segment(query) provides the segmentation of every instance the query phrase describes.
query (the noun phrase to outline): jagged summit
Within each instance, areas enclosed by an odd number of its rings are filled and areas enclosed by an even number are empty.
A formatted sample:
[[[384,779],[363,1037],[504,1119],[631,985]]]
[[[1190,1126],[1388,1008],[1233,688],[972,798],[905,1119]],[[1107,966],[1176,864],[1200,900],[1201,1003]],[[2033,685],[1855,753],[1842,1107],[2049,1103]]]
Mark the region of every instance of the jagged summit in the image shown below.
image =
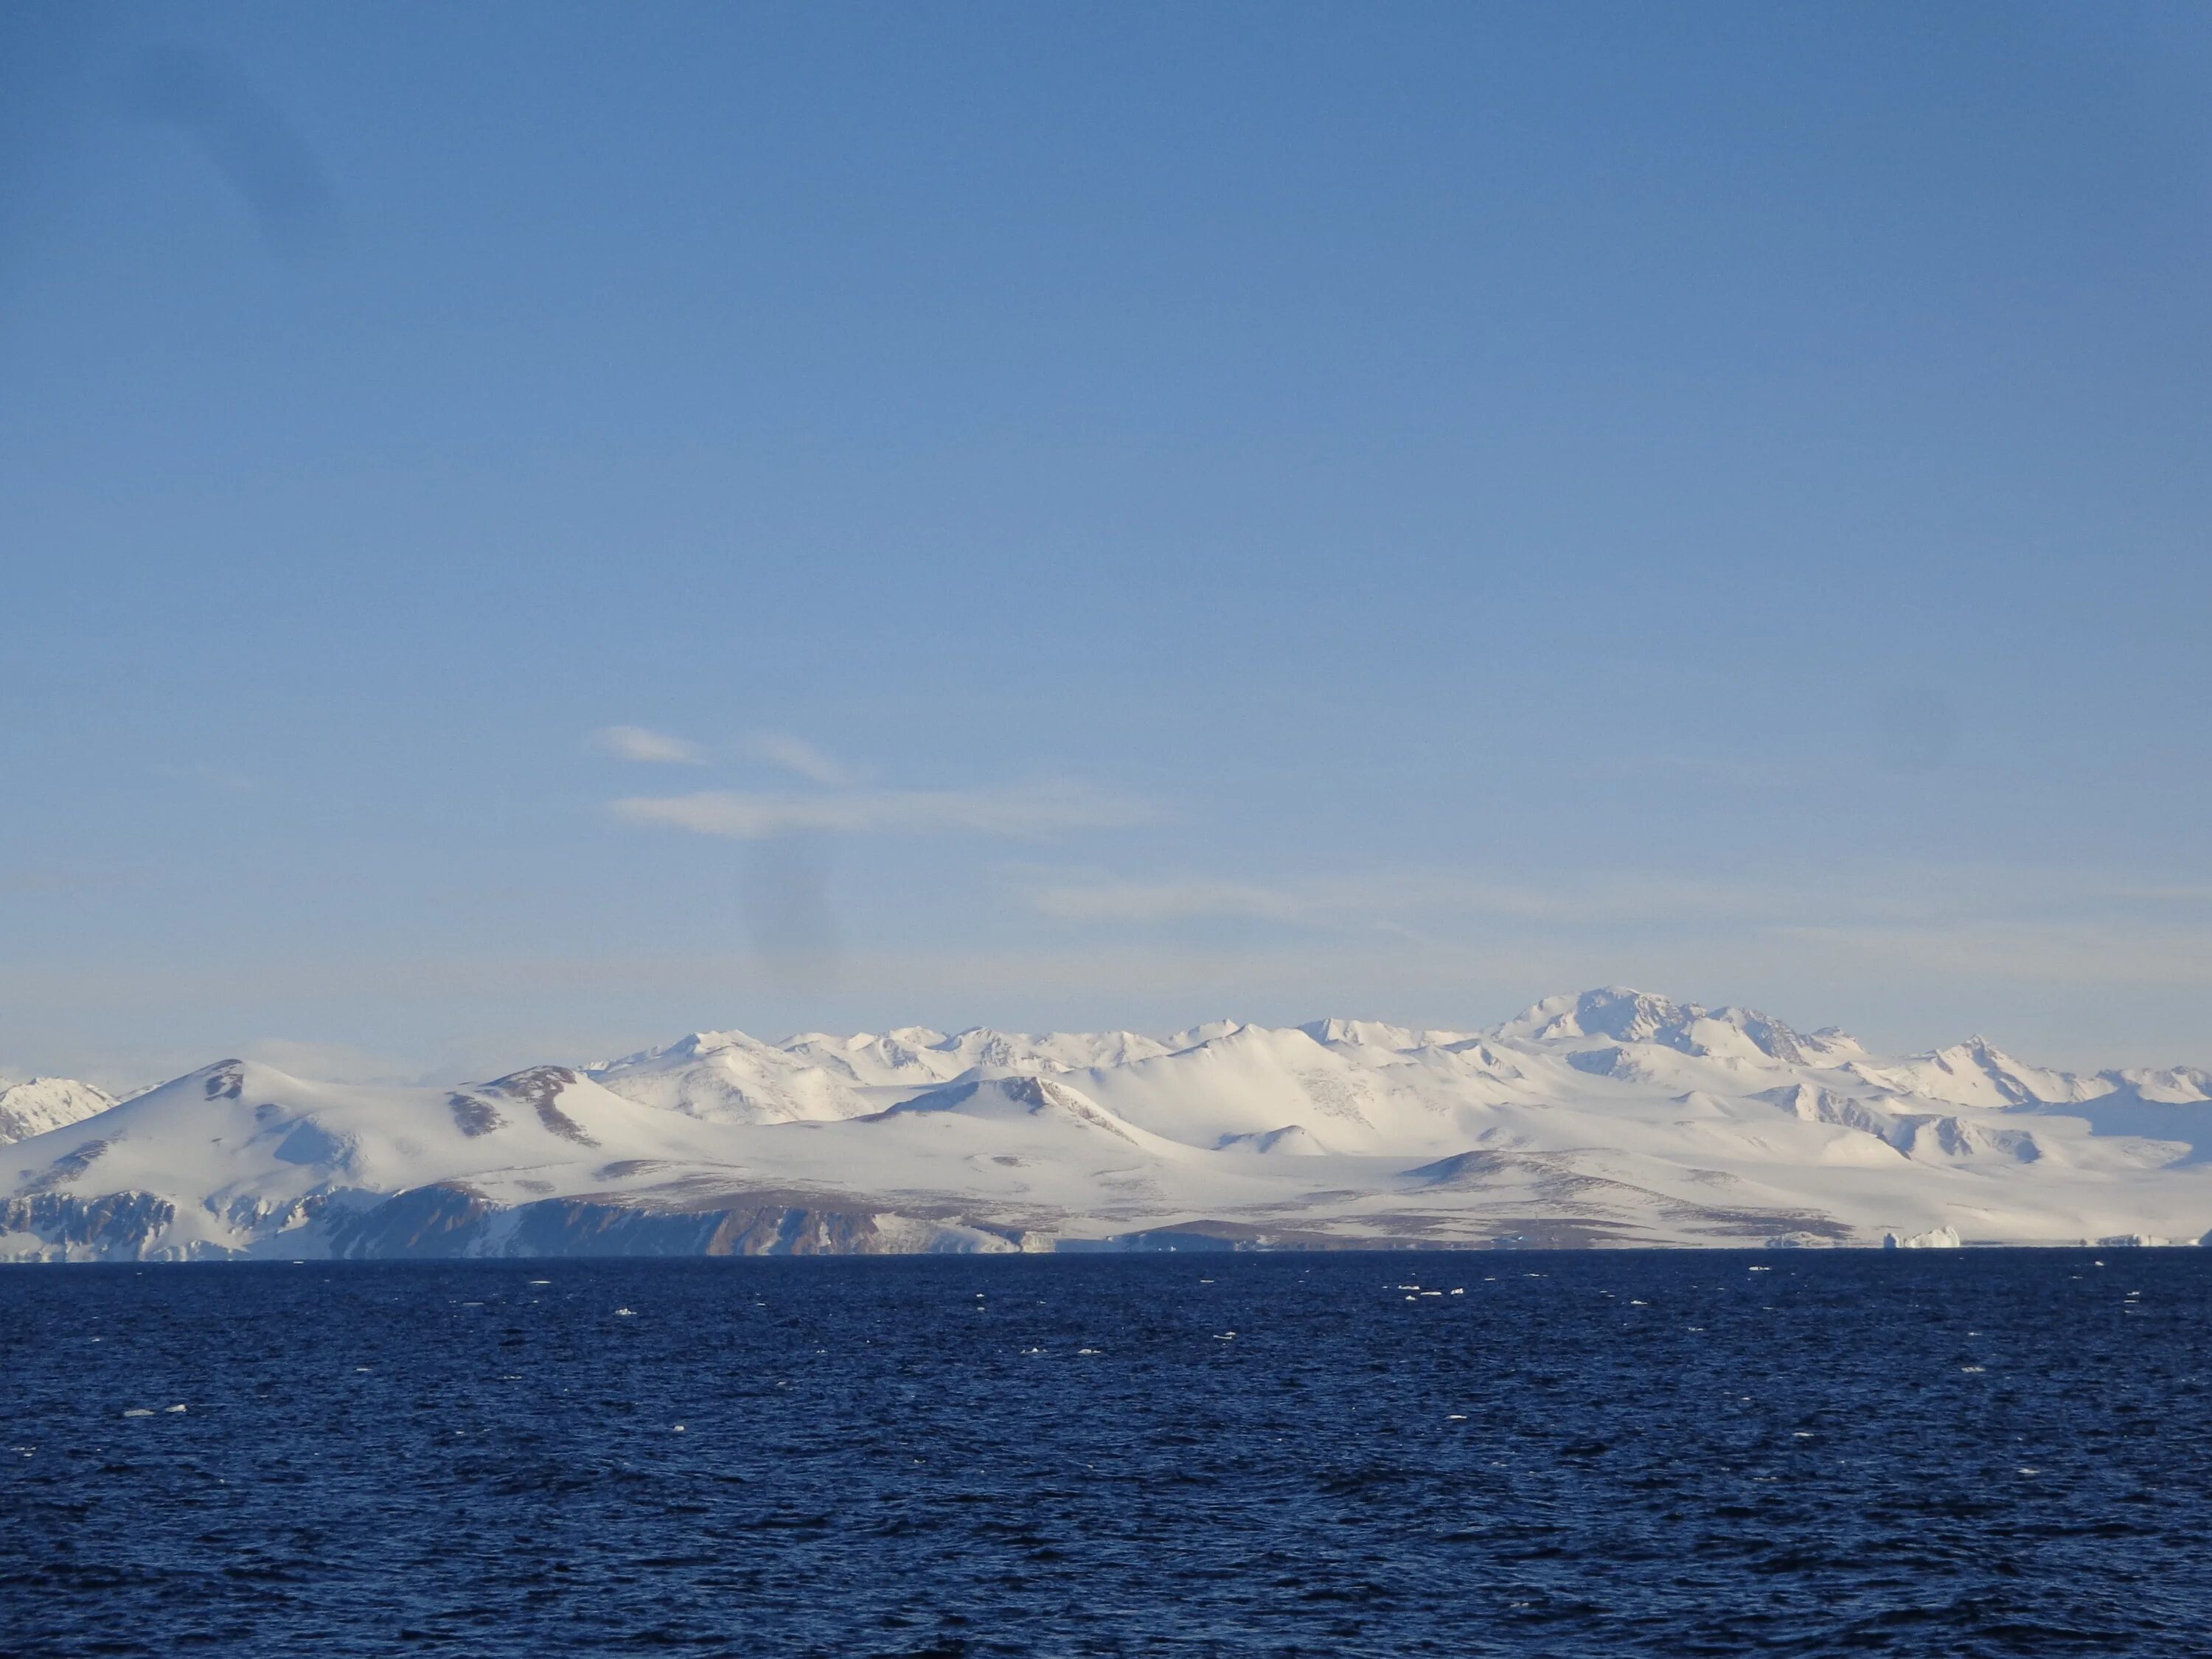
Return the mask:
[[[1499,1238],[1589,1243],[1861,1243],[1898,1237],[2036,1240],[2196,1236],[2212,1224],[2212,1073],[2185,1067],[2069,1073],[2029,1065],[1980,1037],[1918,1055],[1879,1056],[1832,1027],[1808,1033],[1754,1010],[1608,987],[1547,1000],[1480,1033],[1335,1018],[1281,1029],[1222,1019],[1170,1036],[920,1028],[767,1039],[712,1030],[591,1066],[538,1065],[456,1089],[385,1088],[314,1082],[244,1059],[217,1061],[121,1103],[63,1079],[0,1085],[0,1259],[1046,1248],[1186,1231],[1277,1243],[1480,1243]]]
[[[1573,996],[1558,995],[1541,1000],[1493,1029],[1492,1035],[1505,1038],[1545,1042],[1572,1037],[1604,1036],[1628,1041],[1644,1040],[1682,1018],[1685,1010],[1669,1000],[1630,988],[1615,986],[1592,989]]]
[[[1759,1011],[1725,1006],[1710,1008],[1697,1003],[1682,1003],[1626,987],[1608,987],[1541,1001],[1485,1035],[1504,1041],[1559,1042],[1578,1038],[1610,1038],[1617,1042],[1656,1043],[1696,1055],[1758,1055],[1794,1065],[1813,1058],[1861,1052],[1858,1042],[1834,1027],[1807,1035]]]

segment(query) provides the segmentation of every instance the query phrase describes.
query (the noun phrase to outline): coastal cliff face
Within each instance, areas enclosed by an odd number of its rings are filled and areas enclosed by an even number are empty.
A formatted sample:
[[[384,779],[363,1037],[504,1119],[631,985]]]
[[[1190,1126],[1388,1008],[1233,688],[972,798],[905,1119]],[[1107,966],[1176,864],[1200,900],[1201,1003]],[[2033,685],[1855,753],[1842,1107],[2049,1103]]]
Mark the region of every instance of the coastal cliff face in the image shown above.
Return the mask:
[[[239,1060],[219,1061],[122,1103],[59,1079],[0,1089],[0,1259],[17,1261],[887,1253],[1123,1249],[1670,1245],[1949,1246],[1958,1243],[2194,1240],[2212,1224],[2212,1077],[2191,1069],[2069,1074],[2025,1065],[1979,1039],[1920,1056],[1880,1057],[1838,1031],[1799,1032],[1765,1015],[1611,989],[1550,1000],[1489,1030],[1458,1033],[1336,1020],[1277,1030],[1224,1023],[1157,1040],[1131,1034],[890,1033],[769,1042],[714,1032],[590,1066],[541,1066],[462,1089],[396,1089],[312,1082]]]

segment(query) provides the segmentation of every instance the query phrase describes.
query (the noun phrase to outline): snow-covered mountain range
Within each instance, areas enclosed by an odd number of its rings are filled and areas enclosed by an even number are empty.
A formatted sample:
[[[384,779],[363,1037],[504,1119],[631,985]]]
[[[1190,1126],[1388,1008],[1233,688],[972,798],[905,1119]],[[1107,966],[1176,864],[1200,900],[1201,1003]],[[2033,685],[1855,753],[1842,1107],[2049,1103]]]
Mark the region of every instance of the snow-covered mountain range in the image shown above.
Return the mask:
[[[2192,1069],[2067,1073],[2023,1064],[1979,1039],[1919,1056],[1880,1057],[1836,1030],[1801,1033],[1765,1015],[1610,988],[1549,1000],[1490,1030],[1461,1033],[1337,1019],[1281,1030],[1220,1022],[1158,1040],[1127,1032],[806,1034],[773,1042],[719,1031],[592,1065],[542,1066],[457,1090],[313,1083],[249,1061],[222,1060],[122,1102],[66,1079],[0,1085],[0,1260],[1053,1249],[1236,1244],[1280,1247],[2194,1241],[2212,1225],[2212,1074]]]

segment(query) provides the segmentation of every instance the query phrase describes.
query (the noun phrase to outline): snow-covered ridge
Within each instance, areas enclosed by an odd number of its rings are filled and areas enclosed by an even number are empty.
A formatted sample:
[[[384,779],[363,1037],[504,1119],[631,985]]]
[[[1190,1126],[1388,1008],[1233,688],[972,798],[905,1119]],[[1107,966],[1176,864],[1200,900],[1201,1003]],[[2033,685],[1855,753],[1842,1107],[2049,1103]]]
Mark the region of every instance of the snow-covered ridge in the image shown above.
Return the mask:
[[[1170,1242],[1319,1246],[1478,1243],[1860,1244],[2195,1238],[2212,1224],[2212,1074],[2189,1069],[2068,1073],[2027,1065],[1979,1038],[1923,1055],[1882,1057],[1834,1029],[1801,1032],[1765,1014],[1611,988],[1547,1000],[1486,1030],[1426,1030],[1340,1018],[1279,1029],[1220,1022],[1176,1034],[891,1031],[763,1039],[720,1030],[585,1066],[541,1066],[456,1090],[319,1084],[244,1060],[222,1060],[120,1103],[66,1079],[0,1086],[0,1259],[1061,1249]]]
[[[35,1078],[16,1084],[0,1078],[0,1146],[64,1127],[106,1110],[116,1103],[115,1099],[96,1087],[71,1079],[57,1078]]]

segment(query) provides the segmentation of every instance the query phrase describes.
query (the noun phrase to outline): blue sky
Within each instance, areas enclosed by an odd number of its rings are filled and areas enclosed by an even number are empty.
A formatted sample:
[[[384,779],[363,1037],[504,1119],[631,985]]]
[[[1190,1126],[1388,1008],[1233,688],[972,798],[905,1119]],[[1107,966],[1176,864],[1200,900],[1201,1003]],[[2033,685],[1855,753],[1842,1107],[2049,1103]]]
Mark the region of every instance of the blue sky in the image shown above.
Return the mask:
[[[698,1027],[1178,1026],[1214,1016],[1485,1024],[1547,992],[1620,981],[1917,1047],[1977,1030],[2053,1061],[2212,1061],[2207,524],[2212,524],[2212,22],[2188,7],[1273,5],[15,7],[0,31],[0,1067],[131,1079],[244,1048],[323,1071],[413,1076],[634,1047]]]

